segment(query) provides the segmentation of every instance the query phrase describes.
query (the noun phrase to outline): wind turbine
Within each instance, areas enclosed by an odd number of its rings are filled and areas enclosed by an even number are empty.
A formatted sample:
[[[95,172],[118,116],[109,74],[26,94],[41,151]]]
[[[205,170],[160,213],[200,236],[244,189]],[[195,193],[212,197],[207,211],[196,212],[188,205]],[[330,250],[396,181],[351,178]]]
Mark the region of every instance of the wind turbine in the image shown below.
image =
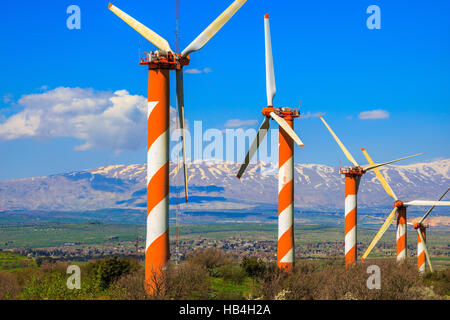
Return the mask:
[[[428,251],[426,247],[426,229],[428,226],[423,224],[423,221],[427,218],[430,213],[436,206],[432,206],[418,222],[414,223],[406,223],[412,226],[416,229],[418,234],[417,241],[417,266],[420,273],[425,273],[426,269],[425,257],[427,261],[431,272],[433,272],[431,261]],[[450,189],[449,187],[439,199],[438,201],[442,200],[447,193]]]
[[[293,120],[300,116],[299,110],[288,108],[273,108],[273,101],[276,91],[270,32],[269,17],[267,13],[264,18],[265,38],[266,82],[267,107],[263,108],[262,112],[264,119],[253,142],[237,175],[240,179],[265,136],[269,128],[271,119],[278,123],[279,127],[279,171],[278,178],[279,182],[278,189],[278,237],[277,264],[279,268],[288,271],[292,269],[294,262],[294,209],[293,154],[294,142],[301,147],[305,146],[293,130]]]
[[[165,269],[170,257],[168,228],[169,224],[169,125],[170,91],[169,70],[176,70],[176,86],[177,100],[183,145],[183,158],[185,193],[188,202],[188,193],[185,142],[184,100],[183,85],[183,67],[190,63],[189,54],[202,48],[244,4],[247,0],[236,0],[195,39],[180,53],[174,53],[165,39],[110,3],[108,8],[160,50],[152,52],[145,53],[143,58],[139,53],[139,64],[148,66],[148,131],[147,164],[147,233],[145,263],[146,290],[150,295],[153,291],[152,284],[155,284],[162,270]]]
[[[357,197],[360,180],[363,174],[370,170],[372,170],[382,166],[400,161],[423,154],[424,153],[409,156],[394,160],[382,163],[371,163],[366,165],[360,166],[321,115],[319,116],[322,121],[336,141],[347,158],[353,165],[353,167],[340,167],[340,174],[345,175],[345,257],[345,265],[347,267],[356,262],[357,248]]]
[[[373,248],[393,221],[396,213],[397,213],[397,231],[396,235],[397,253],[396,252],[397,261],[403,261],[406,257],[406,247],[407,243],[406,234],[406,208],[409,206],[450,206],[450,201],[436,201],[416,200],[405,202],[399,200],[380,171],[376,168],[374,170],[378,179],[382,185],[387,194],[394,199],[394,208],[387,218],[374,238],[366,250],[362,257],[362,261],[364,261]],[[365,149],[361,149],[367,159],[372,165],[373,161]],[[419,232],[419,237],[423,236]]]

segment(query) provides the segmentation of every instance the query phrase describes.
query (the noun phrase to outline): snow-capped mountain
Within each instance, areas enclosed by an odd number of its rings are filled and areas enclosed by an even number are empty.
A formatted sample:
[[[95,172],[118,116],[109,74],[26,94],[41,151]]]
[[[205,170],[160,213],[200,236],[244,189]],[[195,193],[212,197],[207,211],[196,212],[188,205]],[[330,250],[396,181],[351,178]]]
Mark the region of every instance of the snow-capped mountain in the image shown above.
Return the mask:
[[[73,211],[117,208],[122,209],[146,209],[146,166],[139,164],[134,165],[111,165],[83,171],[48,176],[5,181],[0,181],[0,211],[27,210],[54,211]],[[259,162],[250,165],[241,180],[235,178],[240,164],[229,162],[208,160],[191,163],[188,168],[190,195],[190,201],[184,208],[188,211],[240,210],[258,212],[262,207],[277,206],[277,166],[271,163]],[[319,164],[295,164],[295,206],[303,210],[326,211],[342,211],[344,204],[344,177],[340,175],[338,168]],[[433,162],[407,165],[393,165],[380,168],[399,198],[403,200],[423,199],[436,200],[450,185],[450,158]],[[386,195],[372,171],[363,176],[359,191],[358,206],[361,211],[387,207],[392,205],[392,199]],[[182,176],[177,174],[177,169],[173,164],[170,175],[171,183],[170,194],[172,207],[176,202],[177,180],[182,184]],[[184,201],[182,189],[181,201]]]

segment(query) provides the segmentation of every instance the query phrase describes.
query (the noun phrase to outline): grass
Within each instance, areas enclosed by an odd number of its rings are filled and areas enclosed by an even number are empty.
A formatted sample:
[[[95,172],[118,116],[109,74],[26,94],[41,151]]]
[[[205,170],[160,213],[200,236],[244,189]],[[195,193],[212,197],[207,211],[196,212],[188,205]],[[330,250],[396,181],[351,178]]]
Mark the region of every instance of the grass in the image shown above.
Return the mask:
[[[26,267],[35,267],[36,265],[35,261],[32,259],[30,259],[21,255],[9,252],[0,252],[0,270],[9,272],[19,270]]]
[[[213,296],[220,299],[225,299],[223,298],[232,299],[244,299],[244,298],[252,295],[254,290],[253,289],[254,282],[251,278],[247,277],[242,283],[237,284],[230,280],[226,280],[222,278],[218,278],[212,277],[211,280],[211,288],[214,292]]]
[[[91,223],[69,224],[47,223],[46,224],[27,226],[5,226],[1,228],[0,237],[0,248],[18,248],[22,247],[35,248],[60,246],[68,243],[81,244],[99,244],[105,242],[111,242],[111,237],[114,236],[114,242],[125,241],[131,241],[135,240],[137,228],[139,233],[143,234],[144,226]]]

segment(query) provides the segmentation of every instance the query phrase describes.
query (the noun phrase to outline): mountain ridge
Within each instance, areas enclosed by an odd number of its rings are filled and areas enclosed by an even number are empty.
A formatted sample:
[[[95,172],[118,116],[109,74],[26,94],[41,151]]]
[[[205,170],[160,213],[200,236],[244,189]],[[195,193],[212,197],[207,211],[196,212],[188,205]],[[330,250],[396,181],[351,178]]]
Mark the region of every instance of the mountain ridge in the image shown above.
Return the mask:
[[[146,165],[142,164],[101,166],[96,168],[46,176],[0,181],[0,211],[25,210],[71,211],[75,210],[130,209],[144,210],[146,198]],[[214,210],[228,210],[259,211],[265,207],[276,208],[278,187],[277,176],[277,164],[259,161],[250,164],[240,181],[236,176],[240,163],[214,160],[201,160],[189,163],[188,170],[191,202],[184,205],[185,210],[191,211]],[[327,211],[342,210],[344,203],[344,178],[339,173],[339,168],[321,164],[294,164],[295,193],[295,207],[304,210]],[[404,165],[390,165],[380,169],[399,198],[403,200],[423,199],[436,200],[450,185],[450,159],[431,161]],[[386,195],[372,171],[362,176],[358,198],[359,210],[381,210],[392,205],[392,199]],[[175,208],[176,200],[177,167],[171,162],[170,187],[171,208]]]

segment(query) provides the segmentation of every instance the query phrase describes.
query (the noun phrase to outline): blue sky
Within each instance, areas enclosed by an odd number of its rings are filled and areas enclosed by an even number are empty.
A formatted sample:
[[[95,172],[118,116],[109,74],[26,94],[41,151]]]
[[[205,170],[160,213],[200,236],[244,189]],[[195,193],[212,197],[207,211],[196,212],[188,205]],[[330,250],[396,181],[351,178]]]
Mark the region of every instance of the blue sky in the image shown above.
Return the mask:
[[[201,69],[208,68],[213,72],[185,75],[185,94],[186,116],[190,121],[203,120],[203,128],[224,128],[229,119],[261,120],[260,110],[266,104],[265,85],[263,15],[268,12],[270,17],[277,92],[275,106],[296,106],[302,100],[302,112],[314,114],[320,111],[357,160],[365,163],[359,148],[366,147],[377,162],[419,152],[428,152],[419,160],[427,161],[450,157],[449,129],[450,85],[450,24],[448,17],[450,1],[340,1],[332,0],[285,1],[249,0],[223,29],[200,51],[192,54],[190,68]],[[110,164],[145,163],[145,146],[118,151],[100,140],[92,148],[78,148],[86,142],[79,136],[57,136],[47,129],[46,133],[27,137],[1,134],[1,126],[28,108],[41,109],[42,97],[60,87],[90,89],[101,95],[126,90],[130,96],[147,96],[147,70],[137,63],[138,41],[142,41],[143,48],[154,49],[149,43],[107,9],[108,1],[63,0],[57,1],[5,1],[0,12],[0,30],[2,45],[0,52],[0,180],[52,174]],[[296,120],[296,131],[307,146],[296,150],[296,162],[336,165],[348,162],[317,117]],[[150,1],[116,0],[114,4],[164,37],[175,47],[175,1]],[[181,48],[186,47],[231,1],[181,0]],[[81,8],[81,30],[69,30],[66,26],[66,9],[73,3]],[[366,26],[367,6],[377,4],[381,10],[381,30],[369,30]],[[361,112],[379,109],[387,111],[390,117],[384,119],[364,120],[357,118]],[[95,128],[90,128],[90,134],[95,134]],[[176,98],[172,93],[172,106]]]

